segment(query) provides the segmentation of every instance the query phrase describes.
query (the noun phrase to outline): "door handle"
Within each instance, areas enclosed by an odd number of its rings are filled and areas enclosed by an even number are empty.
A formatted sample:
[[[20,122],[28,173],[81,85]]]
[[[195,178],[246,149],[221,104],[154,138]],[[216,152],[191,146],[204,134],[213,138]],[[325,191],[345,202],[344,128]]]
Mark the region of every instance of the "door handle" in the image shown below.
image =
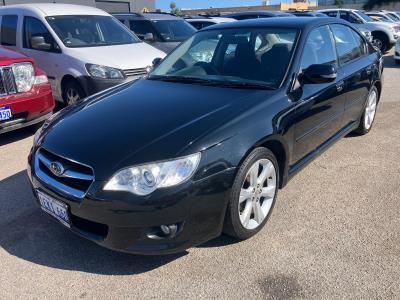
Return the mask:
[[[344,86],[344,81],[340,81],[336,84],[336,88],[338,92],[341,92],[343,90]]]

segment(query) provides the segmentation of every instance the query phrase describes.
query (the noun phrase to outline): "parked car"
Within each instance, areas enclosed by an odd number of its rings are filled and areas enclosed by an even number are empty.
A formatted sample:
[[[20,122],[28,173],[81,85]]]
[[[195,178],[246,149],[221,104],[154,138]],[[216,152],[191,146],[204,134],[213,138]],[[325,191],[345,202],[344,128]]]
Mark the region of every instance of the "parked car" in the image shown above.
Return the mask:
[[[399,20],[398,22],[395,18],[388,14],[383,12],[366,12],[367,15],[371,17],[374,21],[380,21],[390,23],[397,23],[399,26],[400,22]]]
[[[314,11],[287,11],[290,13],[298,17],[329,17],[325,14],[320,12]],[[358,28],[361,33],[366,37],[369,42],[373,43],[373,39],[372,35],[370,31],[363,28]]]
[[[85,6],[48,3],[50,4],[42,4],[11,5],[0,8],[1,28],[0,44],[17,50],[30,57],[34,58],[39,67],[47,73],[53,89],[53,94],[56,100],[62,101],[66,104],[72,104],[85,97],[128,80],[132,80],[147,74],[154,58],[164,56],[164,53],[142,42],[124,26],[110,15],[101,10]]]
[[[46,75],[43,71],[36,66],[34,60],[14,51],[0,47],[0,134],[24,127],[40,124],[52,115],[55,104],[50,85]]]
[[[400,35],[400,27],[392,23],[374,21],[374,20],[363,12],[363,11],[351,9],[326,9],[318,11],[331,17],[340,18],[345,20],[351,23],[355,26],[360,30],[365,30],[370,31],[373,37],[373,44],[377,47],[383,52],[389,51],[393,47]]]
[[[113,15],[137,35],[140,39],[161,50],[168,53],[178,46],[182,42],[191,36],[197,30],[183,19],[169,14],[161,13],[146,13],[142,14],[136,13],[118,13]]]
[[[400,40],[398,40],[395,46],[395,52],[394,57],[395,63],[399,65],[400,63]]]
[[[224,13],[223,17],[232,18],[238,20],[256,19],[261,18],[282,17],[295,17],[292,14],[280,11],[247,11],[245,12],[241,12],[225,14]]]
[[[269,217],[276,200],[278,189],[284,187],[290,178],[336,141],[351,132],[366,134],[372,127],[381,90],[382,56],[350,23],[335,18],[277,18],[227,23],[210,27],[197,32],[162,61],[147,78],[116,87],[62,111],[43,126],[36,136],[29,158],[28,172],[34,193],[42,208],[76,233],[108,248],[132,253],[161,254],[181,251],[220,235],[222,230],[237,239],[248,239],[262,229]],[[202,44],[215,44],[211,61],[198,60],[201,56],[191,54],[203,48]]]
[[[316,11],[308,10],[290,10],[286,12],[288,13],[298,17],[326,17],[326,15],[322,13]]]
[[[232,18],[218,17],[209,17],[203,16],[199,15],[201,16],[195,16],[185,17],[186,21],[198,30],[200,30],[209,26],[217,24],[221,24],[236,21],[236,20]]]
[[[400,22],[400,14],[396,12],[392,11],[381,10],[381,12],[382,12],[389,16],[397,22]]]

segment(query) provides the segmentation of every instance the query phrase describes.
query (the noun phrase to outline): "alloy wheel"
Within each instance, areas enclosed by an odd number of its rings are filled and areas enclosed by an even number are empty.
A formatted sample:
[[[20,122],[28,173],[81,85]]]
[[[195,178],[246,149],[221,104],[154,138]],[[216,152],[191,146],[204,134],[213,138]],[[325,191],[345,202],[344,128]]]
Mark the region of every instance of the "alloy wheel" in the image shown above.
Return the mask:
[[[370,94],[368,98],[367,105],[365,109],[364,125],[366,130],[369,130],[371,127],[373,123],[375,117],[377,106],[377,94],[375,90],[373,90]]]
[[[67,101],[68,105],[71,105],[76,103],[80,98],[80,96],[77,90],[73,88],[69,88],[66,92]]]
[[[239,198],[239,213],[240,221],[243,227],[249,230],[255,229],[261,225],[267,216],[272,206],[276,191],[277,185],[276,171],[272,162],[268,159],[260,159],[253,164],[247,173],[242,186]]]

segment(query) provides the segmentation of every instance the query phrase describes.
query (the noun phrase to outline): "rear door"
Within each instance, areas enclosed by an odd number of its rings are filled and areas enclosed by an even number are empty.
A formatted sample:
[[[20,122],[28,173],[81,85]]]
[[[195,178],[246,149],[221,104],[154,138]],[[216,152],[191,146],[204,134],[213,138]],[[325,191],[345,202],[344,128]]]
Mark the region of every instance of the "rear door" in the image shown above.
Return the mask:
[[[364,108],[365,103],[371,84],[371,79],[374,68],[375,59],[368,55],[368,51],[367,44],[362,36],[350,27],[342,24],[333,24],[331,28],[335,38],[335,42],[339,58],[339,63],[344,72],[344,84],[346,97],[344,122],[348,124],[358,121]]]
[[[303,83],[301,89],[301,96],[296,115],[297,120],[295,130],[295,149],[292,164],[305,157],[326,142],[338,132],[343,126],[343,116],[345,100],[343,89],[343,80],[344,74],[339,67],[336,80],[329,83],[311,84],[307,83]],[[301,61],[300,74],[311,65],[316,64],[328,64],[338,66],[337,57],[332,34],[328,26],[322,26],[311,31],[307,39],[303,52]]]

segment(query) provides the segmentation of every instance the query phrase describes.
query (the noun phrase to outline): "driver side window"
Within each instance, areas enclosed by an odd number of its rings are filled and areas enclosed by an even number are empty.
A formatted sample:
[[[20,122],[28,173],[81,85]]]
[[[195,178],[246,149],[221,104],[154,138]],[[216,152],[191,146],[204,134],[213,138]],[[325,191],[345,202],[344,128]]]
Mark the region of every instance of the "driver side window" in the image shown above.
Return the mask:
[[[55,52],[59,52],[60,50],[52,35],[41,21],[33,17],[24,17],[24,35],[23,44],[24,48],[37,50],[40,51]],[[48,45],[48,49],[39,48],[33,44],[33,38],[38,38],[43,37],[42,43]]]
[[[313,64],[329,64],[337,66],[337,59],[335,49],[331,32],[328,26],[323,26],[313,30],[309,35],[306,42],[303,52],[301,63],[301,71],[303,71]]]

